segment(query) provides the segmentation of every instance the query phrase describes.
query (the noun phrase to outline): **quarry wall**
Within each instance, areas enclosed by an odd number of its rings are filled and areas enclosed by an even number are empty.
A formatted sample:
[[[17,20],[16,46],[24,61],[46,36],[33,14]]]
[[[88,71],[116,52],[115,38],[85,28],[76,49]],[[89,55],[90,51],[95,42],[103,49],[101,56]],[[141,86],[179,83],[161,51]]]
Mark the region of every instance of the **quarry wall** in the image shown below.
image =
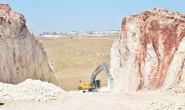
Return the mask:
[[[113,91],[120,91],[125,92],[143,90],[147,90],[168,89],[176,87],[184,87],[185,83],[185,15],[181,14],[177,12],[169,12],[164,9],[155,8],[153,11],[145,11],[140,14],[137,14],[125,17],[122,22],[122,26],[120,31],[120,35],[116,38],[112,46],[111,50],[111,54],[110,71],[113,75],[114,82],[113,83]]]
[[[5,4],[0,4],[0,81],[5,83],[9,83],[16,84],[21,82],[29,78],[34,79],[36,79],[49,82],[58,85],[58,82],[56,77],[48,61],[46,53],[43,48],[42,44],[37,40],[29,27],[27,26],[26,21],[23,15],[19,13],[12,11],[9,5]]]

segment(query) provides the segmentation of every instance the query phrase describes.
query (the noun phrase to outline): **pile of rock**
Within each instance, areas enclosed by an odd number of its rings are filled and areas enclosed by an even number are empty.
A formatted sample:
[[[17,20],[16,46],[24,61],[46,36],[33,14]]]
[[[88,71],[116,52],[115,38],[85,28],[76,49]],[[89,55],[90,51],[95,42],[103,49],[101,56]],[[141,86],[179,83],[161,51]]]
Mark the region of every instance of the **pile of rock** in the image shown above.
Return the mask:
[[[62,89],[50,83],[46,82],[41,82],[43,81],[37,80],[28,79],[23,82],[17,85],[9,84],[0,83],[0,99],[10,100],[17,101],[43,101],[56,100],[57,96],[63,92],[65,92]]]

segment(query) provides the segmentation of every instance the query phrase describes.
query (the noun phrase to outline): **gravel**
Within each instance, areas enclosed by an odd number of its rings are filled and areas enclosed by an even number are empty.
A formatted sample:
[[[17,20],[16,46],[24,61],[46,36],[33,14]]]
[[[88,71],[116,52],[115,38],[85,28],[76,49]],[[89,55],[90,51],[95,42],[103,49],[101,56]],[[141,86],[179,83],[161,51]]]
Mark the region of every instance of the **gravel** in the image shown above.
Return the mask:
[[[62,89],[52,84],[47,82],[43,82],[39,80],[36,80],[28,79],[23,82],[17,85],[1,83],[0,81],[0,99],[8,100],[19,101],[29,101],[27,102],[34,101],[43,101],[56,100],[58,95],[64,92]]]
[[[158,102],[155,102],[151,103],[151,105],[146,109],[151,110],[185,110],[185,103],[180,103],[182,104],[176,103],[166,103]]]

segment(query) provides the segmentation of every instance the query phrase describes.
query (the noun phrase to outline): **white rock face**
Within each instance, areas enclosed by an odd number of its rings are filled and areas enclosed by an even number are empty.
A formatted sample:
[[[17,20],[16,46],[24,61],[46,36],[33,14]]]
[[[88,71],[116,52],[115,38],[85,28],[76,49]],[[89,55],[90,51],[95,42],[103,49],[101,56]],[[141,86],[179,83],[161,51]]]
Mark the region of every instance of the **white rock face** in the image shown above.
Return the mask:
[[[15,12],[11,10],[11,8],[6,4],[0,4],[0,81],[5,83],[9,83],[16,84],[24,81],[25,80],[29,78],[34,79],[38,79],[44,81],[45,81],[58,85],[58,82],[56,77],[50,65],[49,65],[46,53],[43,48],[42,44],[37,40],[32,32],[26,24],[26,21],[23,15]]]
[[[39,80],[36,80],[28,79],[23,82],[17,85],[9,84],[0,83],[0,99],[8,100],[19,101],[43,101],[56,100],[57,96],[65,91],[62,90],[62,89],[52,84],[47,82],[43,82]]]

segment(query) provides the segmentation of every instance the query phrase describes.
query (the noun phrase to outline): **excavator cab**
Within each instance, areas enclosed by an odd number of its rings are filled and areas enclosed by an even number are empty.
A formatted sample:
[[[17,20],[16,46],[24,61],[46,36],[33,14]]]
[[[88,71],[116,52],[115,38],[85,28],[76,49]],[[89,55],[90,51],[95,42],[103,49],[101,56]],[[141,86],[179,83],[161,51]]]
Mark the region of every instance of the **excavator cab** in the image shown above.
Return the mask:
[[[100,82],[102,81],[98,80],[95,80],[93,84],[92,85],[93,88],[96,89],[100,89],[101,87]]]
[[[96,88],[99,89],[101,88],[100,82],[102,82],[100,80],[96,80]]]

